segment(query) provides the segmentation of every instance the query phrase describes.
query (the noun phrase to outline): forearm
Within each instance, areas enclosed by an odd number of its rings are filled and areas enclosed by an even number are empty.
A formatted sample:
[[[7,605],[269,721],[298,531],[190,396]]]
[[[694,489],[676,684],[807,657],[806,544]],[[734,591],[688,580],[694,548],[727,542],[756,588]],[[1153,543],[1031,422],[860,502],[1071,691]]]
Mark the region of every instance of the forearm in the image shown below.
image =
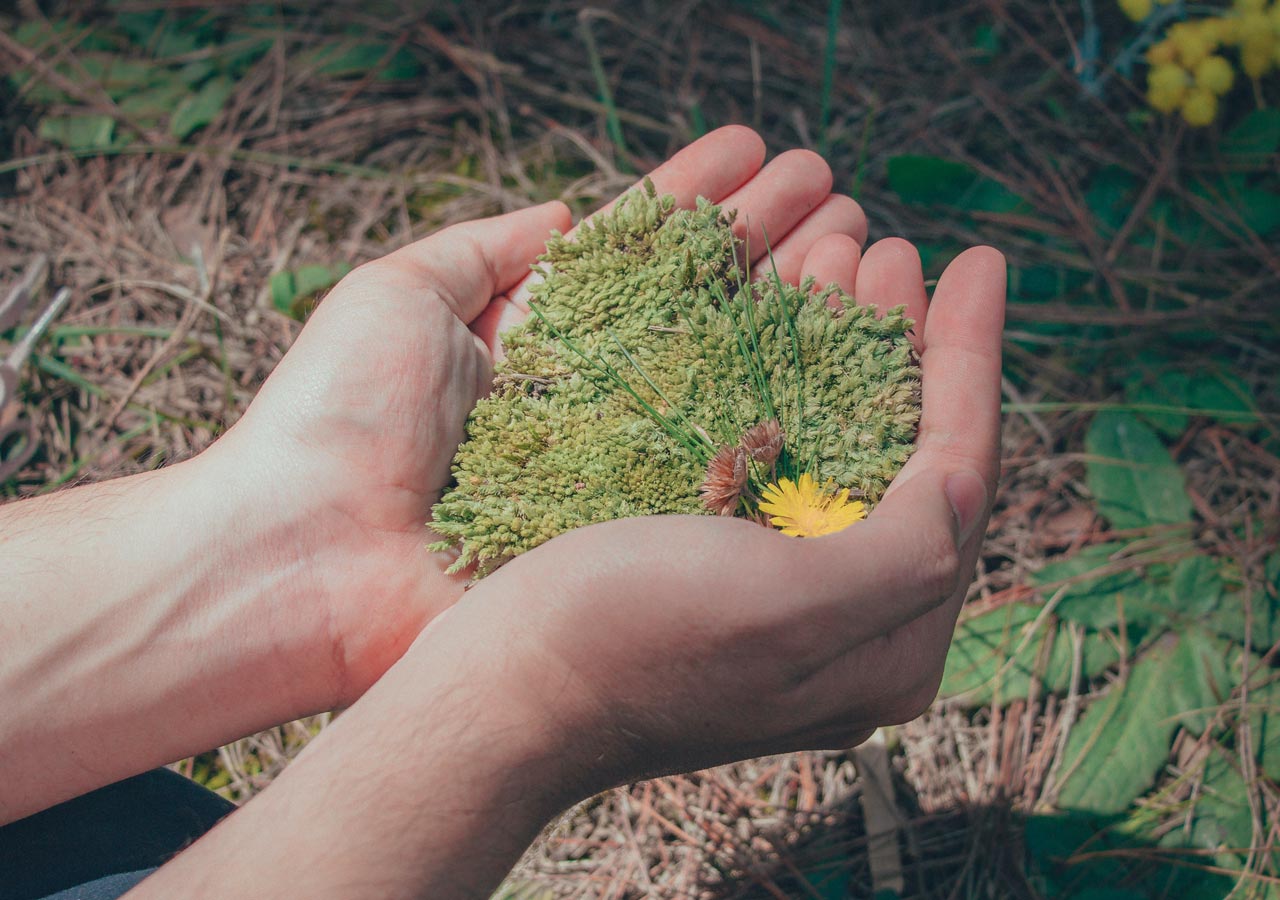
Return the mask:
[[[448,612],[418,639],[435,645],[412,650],[325,731],[265,791],[128,894],[131,900],[153,897],[262,897],[290,895],[347,900],[423,897],[440,899],[487,897],[545,823],[577,798],[569,785],[566,745],[573,731],[556,724],[543,707],[522,698],[520,685],[531,681],[500,670],[512,654],[486,640],[468,645],[466,632],[447,629]]]
[[[0,822],[16,819],[91,789],[325,706],[325,698],[301,695],[285,664],[308,632],[304,625],[271,616],[272,600],[291,592],[312,590],[309,560],[280,558],[284,524],[268,526],[247,487],[236,483],[234,470],[218,471],[202,458],[166,469],[0,507],[0,697],[4,697],[0,734]]]

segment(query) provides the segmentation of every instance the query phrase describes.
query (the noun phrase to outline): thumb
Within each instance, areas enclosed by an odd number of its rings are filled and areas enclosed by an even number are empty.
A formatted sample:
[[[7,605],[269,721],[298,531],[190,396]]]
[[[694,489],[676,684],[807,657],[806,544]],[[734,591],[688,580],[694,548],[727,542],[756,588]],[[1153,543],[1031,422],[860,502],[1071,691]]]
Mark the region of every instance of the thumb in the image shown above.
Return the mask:
[[[989,498],[985,482],[977,472],[965,468],[949,471],[941,468],[921,470],[889,492],[868,519],[833,535],[803,541],[802,548],[812,558],[805,561],[806,569],[818,583],[809,589],[827,602],[848,608],[844,640],[854,645],[914,620],[949,600],[965,586],[964,567],[971,554],[967,552],[986,513]]]

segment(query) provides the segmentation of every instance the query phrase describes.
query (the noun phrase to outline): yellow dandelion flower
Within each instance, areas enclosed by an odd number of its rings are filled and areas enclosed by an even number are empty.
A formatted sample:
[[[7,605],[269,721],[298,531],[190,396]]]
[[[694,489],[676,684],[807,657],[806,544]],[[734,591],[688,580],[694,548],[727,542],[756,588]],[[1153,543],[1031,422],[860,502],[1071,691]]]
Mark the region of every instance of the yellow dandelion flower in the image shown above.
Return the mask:
[[[860,501],[851,501],[848,488],[832,492],[830,483],[821,488],[811,474],[805,473],[800,476],[798,483],[782,477],[777,484],[770,484],[763,490],[759,510],[769,515],[770,523],[787,535],[797,537],[814,537],[837,532],[866,516],[865,505]]]

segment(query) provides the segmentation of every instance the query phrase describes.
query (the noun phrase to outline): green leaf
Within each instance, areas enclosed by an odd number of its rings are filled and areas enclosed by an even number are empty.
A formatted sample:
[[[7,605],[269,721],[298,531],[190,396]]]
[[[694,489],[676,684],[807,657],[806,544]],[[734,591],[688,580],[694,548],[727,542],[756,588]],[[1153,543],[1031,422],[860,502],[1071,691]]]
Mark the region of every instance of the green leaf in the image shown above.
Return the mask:
[[[114,136],[115,121],[108,115],[75,115],[59,117],[45,116],[40,120],[37,130],[39,136],[73,150],[92,149],[101,149],[111,146]]]
[[[278,311],[287,315],[291,315],[293,302],[296,296],[293,274],[288,271],[278,271],[270,276],[269,285],[273,307]]]
[[[1257,411],[1249,390],[1242,380],[1233,375],[1207,372],[1201,374],[1190,383],[1189,396],[1190,405],[1224,424],[1252,423],[1257,421]],[[1280,199],[1276,205],[1280,209]]]
[[[218,70],[212,61],[201,59],[184,64],[176,70],[176,79],[194,89]]]
[[[1115,606],[1114,594],[1142,582],[1140,573],[1131,569],[1103,575],[1094,574],[1112,565],[1114,556],[1124,550],[1126,545],[1120,541],[1086,547],[1074,555],[1049,562],[1033,575],[1032,580],[1046,596],[1061,594],[1055,611],[1058,616],[1092,627],[1108,627],[1115,622],[1112,615],[1107,625],[1095,626],[1095,617],[1089,610]]]
[[[316,65],[318,72],[335,77],[362,77],[375,70],[377,80],[383,81],[404,80],[416,77],[421,74],[421,67],[408,49],[401,47],[387,58],[392,49],[389,44],[361,42],[354,43],[348,42],[322,46],[300,56],[299,62],[304,65]]]
[[[1178,407],[1188,407],[1190,402],[1191,378],[1184,372],[1172,370],[1163,372],[1153,378],[1147,373],[1137,373],[1126,385],[1126,401],[1137,406],[1144,405]],[[1138,410],[1138,414],[1166,437],[1175,438],[1184,433],[1189,421],[1189,416],[1186,412]]]
[[[314,301],[318,293],[330,287],[351,270],[351,266],[344,262],[332,266],[308,264],[291,271],[280,271],[272,275],[269,284],[273,307],[282,313],[302,322],[314,306]]]
[[[1189,617],[1203,616],[1217,607],[1223,593],[1224,588],[1220,573],[1220,567],[1217,561],[1204,555],[1196,555],[1179,561],[1175,567],[1167,589],[1170,608]]]
[[[946,205],[970,210],[990,212],[1008,212],[1026,206],[1025,201],[996,182],[981,175],[968,165],[956,161],[925,155],[903,154],[889,158],[887,165],[889,185],[905,203],[921,205]]]
[[[120,109],[135,119],[158,120],[168,116],[182,101],[188,92],[186,86],[177,78],[167,77],[159,80],[153,85],[133,93],[122,99],[119,104]]]
[[[1100,170],[1092,179],[1084,195],[1084,202],[1099,227],[1099,231],[1106,235],[1114,234],[1128,218],[1132,209],[1132,201],[1138,189],[1138,183],[1132,175],[1118,166],[1110,166]]]
[[[1251,230],[1261,237],[1267,237],[1280,226],[1280,194],[1259,185],[1254,185],[1238,192],[1233,198],[1233,207]]]
[[[1033,815],[1026,822],[1024,836],[1031,872],[1047,883],[1051,890],[1045,892],[1047,897],[1064,898],[1077,896],[1073,888],[1082,881],[1097,884],[1116,884],[1125,877],[1125,865],[1119,858],[1104,856],[1070,865],[1066,861],[1079,853],[1112,849],[1117,842],[1106,818],[1086,814],[1070,813],[1047,815]]]
[[[1027,696],[1034,678],[1038,678],[1046,691],[1061,693],[1069,687],[1073,664],[1074,644],[1071,633],[1051,616],[1032,630],[1040,609],[1016,602],[962,622],[958,627],[946,660],[940,695],[959,698],[971,706],[985,705],[997,698],[1002,702]],[[1120,651],[1115,641],[1109,636],[1086,630],[1082,638],[1082,677],[1094,678],[1119,661]]]
[[[1243,591],[1236,591],[1223,596],[1218,606],[1206,620],[1206,625],[1215,633],[1243,647],[1246,637],[1246,623],[1250,626],[1248,630],[1249,646],[1259,652],[1267,652],[1280,638],[1280,609],[1274,598],[1258,591],[1252,593],[1252,610],[1246,610],[1246,598],[1250,596]],[[1248,622],[1246,612],[1251,613],[1252,622]]]
[[[1192,843],[1206,849],[1223,849],[1240,852],[1251,845],[1253,836],[1252,815],[1249,804],[1249,791],[1237,767],[1239,761],[1227,759],[1227,751],[1215,745],[1210,748],[1197,801],[1192,831]],[[1238,860],[1220,859],[1218,863],[1230,865]]]
[[[1264,774],[1273,781],[1280,781],[1280,681],[1272,681],[1272,669],[1261,665],[1261,657],[1253,653],[1250,659],[1250,687],[1243,715],[1247,716],[1255,761]]]
[[[1223,155],[1232,161],[1265,165],[1269,157],[1280,149],[1280,109],[1258,109],[1246,115],[1224,135],[1218,146]]]
[[[169,129],[171,134],[178,139],[184,139],[195,130],[211,123],[222,110],[235,88],[235,83],[226,77],[218,77],[210,80],[194,93],[187,96],[179,103],[170,120]]]
[[[350,265],[340,264],[336,266],[310,264],[299,267],[294,274],[296,295],[300,297],[307,296],[328,288],[334,284],[350,270]]]
[[[1114,686],[1104,698],[1094,702],[1074,726],[1064,751],[1065,771],[1070,772],[1059,793],[1059,807],[1103,814],[1119,813],[1152,785],[1156,775],[1167,762],[1172,736],[1180,724],[1197,733],[1206,726],[1221,697],[1230,689],[1222,644],[1198,629],[1189,630],[1178,639],[1165,640],[1153,647],[1134,663],[1125,682]]]
[[[1184,476],[1154,431],[1131,413],[1116,411],[1102,411],[1095,416],[1085,439],[1086,452],[1093,458],[1087,464],[1087,481],[1102,514],[1118,529],[1141,528],[1156,525],[1177,525],[1191,522],[1192,505],[1185,488]]]

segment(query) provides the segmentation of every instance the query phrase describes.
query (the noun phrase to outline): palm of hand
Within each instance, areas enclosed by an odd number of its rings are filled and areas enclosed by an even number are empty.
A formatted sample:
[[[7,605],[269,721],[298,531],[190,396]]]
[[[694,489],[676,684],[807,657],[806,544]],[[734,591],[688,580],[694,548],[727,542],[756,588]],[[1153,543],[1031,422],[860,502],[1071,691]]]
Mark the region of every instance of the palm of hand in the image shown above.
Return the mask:
[[[567,230],[569,215],[563,204],[550,204],[496,218],[452,227],[354,271],[325,299],[238,426],[221,443],[228,448],[249,444],[237,457],[250,460],[264,491],[303,525],[292,553],[312,560],[325,574],[317,609],[301,611],[316,623],[316,643],[333,661],[329,675],[336,704],[350,702],[378,678],[431,619],[461,597],[463,579],[443,573],[449,560],[427,553],[424,527],[430,508],[448,481],[452,455],[463,437],[466,416],[488,387],[499,333],[524,315],[528,270],[552,229]],[[739,232],[761,250],[768,234],[781,276],[791,281],[810,273],[821,282],[841,281],[866,232],[865,219],[854,201],[830,193],[831,172],[817,156],[803,151],[787,152],[762,170],[763,144],[747,129],[726,128],[687,148],[650,176],[660,193],[672,193],[683,206],[702,195],[739,211]]]

